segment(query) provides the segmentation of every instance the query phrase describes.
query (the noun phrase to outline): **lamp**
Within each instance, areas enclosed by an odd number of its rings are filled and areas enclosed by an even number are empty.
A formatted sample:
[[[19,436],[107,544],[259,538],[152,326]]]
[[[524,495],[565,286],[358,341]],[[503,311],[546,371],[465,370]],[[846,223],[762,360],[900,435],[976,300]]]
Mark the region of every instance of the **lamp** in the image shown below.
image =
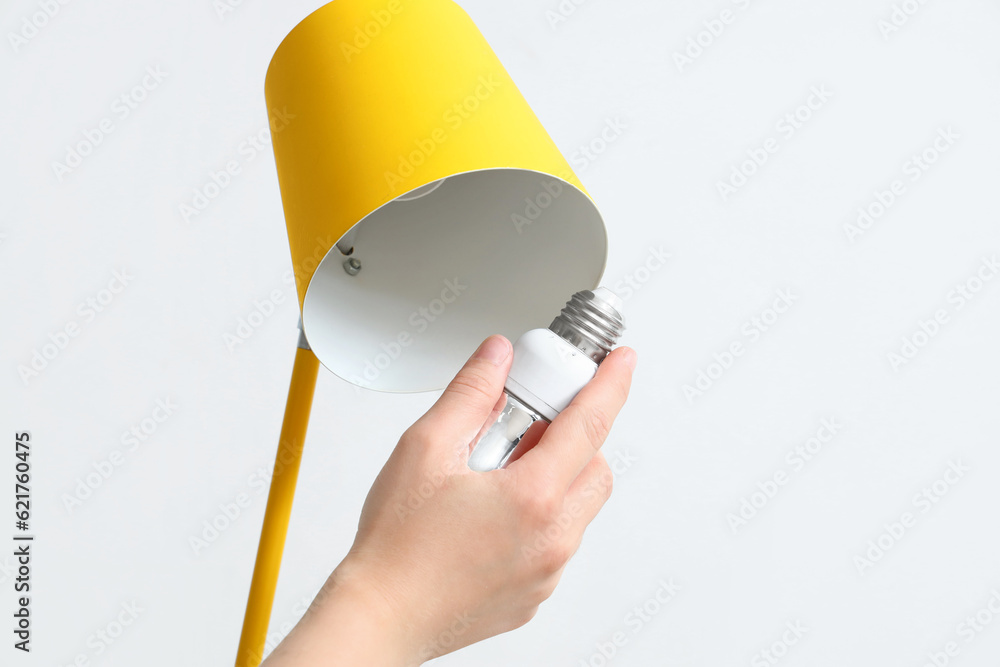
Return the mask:
[[[302,319],[302,328],[236,664],[240,667],[255,666],[261,661],[319,363],[347,381],[374,390],[404,392],[441,389],[462,365],[470,350],[490,334],[501,333],[513,339],[524,331],[547,326],[569,295],[597,285],[604,270],[607,248],[606,229],[599,211],[468,15],[452,0],[335,0],[309,15],[283,39],[268,68],[264,89]]]

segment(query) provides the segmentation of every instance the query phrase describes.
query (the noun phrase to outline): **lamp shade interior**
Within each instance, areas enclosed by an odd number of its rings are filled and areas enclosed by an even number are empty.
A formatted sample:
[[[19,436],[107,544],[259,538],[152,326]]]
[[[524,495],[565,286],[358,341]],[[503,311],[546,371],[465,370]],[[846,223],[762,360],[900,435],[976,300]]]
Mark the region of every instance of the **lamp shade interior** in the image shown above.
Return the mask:
[[[412,191],[386,203],[362,219],[347,233],[354,251],[346,257],[343,243],[330,249],[311,278],[303,303],[303,328],[311,348],[324,366],[349,382],[376,390],[404,392],[442,389],[482,340],[497,332],[513,340],[528,330],[547,326],[574,292],[596,287],[604,271],[607,248],[606,227],[593,201],[577,187],[553,175],[524,169],[502,168],[458,173],[421,192]],[[344,268],[349,259],[361,265],[354,276]]]

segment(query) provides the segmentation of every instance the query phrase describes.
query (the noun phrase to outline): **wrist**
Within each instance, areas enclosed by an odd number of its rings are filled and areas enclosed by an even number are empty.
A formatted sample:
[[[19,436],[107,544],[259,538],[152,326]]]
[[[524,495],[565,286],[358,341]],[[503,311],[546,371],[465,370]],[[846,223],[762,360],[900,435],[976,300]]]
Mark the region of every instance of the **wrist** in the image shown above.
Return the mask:
[[[388,599],[375,580],[361,567],[348,557],[334,571],[319,592],[300,623],[268,662],[267,667],[335,667],[414,667],[421,664],[410,624]]]

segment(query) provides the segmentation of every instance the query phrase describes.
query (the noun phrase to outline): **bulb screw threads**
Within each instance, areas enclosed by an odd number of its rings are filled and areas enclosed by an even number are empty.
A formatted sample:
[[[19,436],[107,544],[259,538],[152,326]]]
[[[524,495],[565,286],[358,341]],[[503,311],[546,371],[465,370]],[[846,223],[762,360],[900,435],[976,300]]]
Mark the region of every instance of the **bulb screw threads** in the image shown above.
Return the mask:
[[[625,325],[622,313],[622,300],[609,289],[601,287],[593,291],[585,290],[576,293],[549,326],[549,330],[556,334],[578,349],[599,365],[609,353],[625,330]]]

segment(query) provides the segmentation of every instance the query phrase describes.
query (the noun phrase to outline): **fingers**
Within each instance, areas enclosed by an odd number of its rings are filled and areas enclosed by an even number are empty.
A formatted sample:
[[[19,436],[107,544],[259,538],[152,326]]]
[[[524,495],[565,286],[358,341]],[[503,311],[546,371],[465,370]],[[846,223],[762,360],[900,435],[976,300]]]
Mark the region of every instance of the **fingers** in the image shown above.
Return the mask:
[[[576,503],[581,509],[578,528],[581,534],[588,524],[592,521],[611,495],[613,484],[613,473],[602,452],[598,452],[587,464],[576,479],[571,484],[567,492],[566,503]]]
[[[435,435],[435,440],[466,445],[474,439],[500,398],[512,359],[512,345],[504,336],[492,336],[483,342],[426,414],[413,426],[417,428],[428,427]]]
[[[517,463],[523,474],[534,474],[566,488],[577,478],[602,446],[614,421],[627,398],[636,361],[636,353],[629,348],[623,347],[614,350],[599,366],[596,376],[584,387],[567,408],[560,413],[547,429],[536,446],[524,454]]]
[[[586,530],[610,497],[613,485],[613,474],[603,454],[599,451],[587,464],[581,473],[571,484],[564,501],[564,515],[562,519],[570,518],[573,520],[558,524],[565,527],[566,534],[564,538],[572,547],[571,554],[578,550]]]
[[[535,532],[539,537],[524,554],[530,559],[541,558],[542,571],[555,572],[555,582],[566,563],[578,549],[586,529],[610,496],[613,475],[603,455],[599,451],[588,463],[577,479],[571,485],[565,496],[558,494],[560,501],[550,505],[551,514],[537,517],[543,527]]]

